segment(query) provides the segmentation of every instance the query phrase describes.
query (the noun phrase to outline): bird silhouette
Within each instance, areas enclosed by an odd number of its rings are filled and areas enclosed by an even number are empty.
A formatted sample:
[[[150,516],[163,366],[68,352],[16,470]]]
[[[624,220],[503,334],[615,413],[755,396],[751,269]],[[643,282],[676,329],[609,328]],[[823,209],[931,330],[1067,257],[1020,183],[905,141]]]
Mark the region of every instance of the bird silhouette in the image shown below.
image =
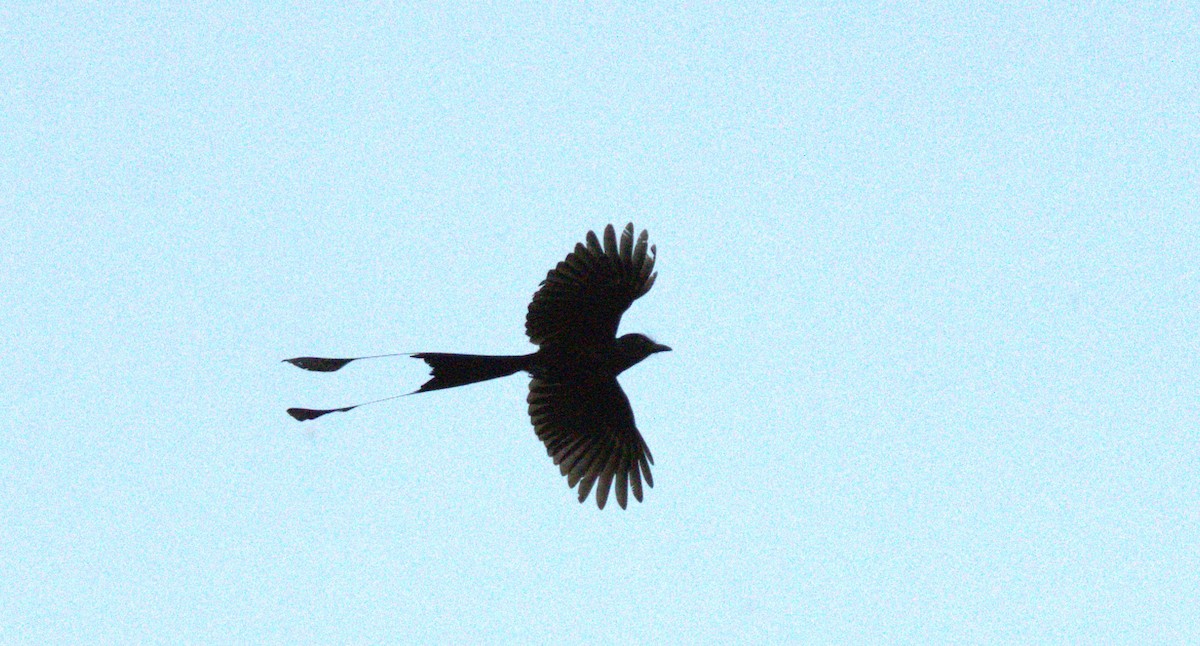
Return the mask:
[[[578,500],[583,503],[594,489],[597,507],[604,509],[611,487],[621,508],[626,508],[629,489],[640,503],[643,498],[642,482],[652,487],[652,456],[636,425],[632,408],[616,377],[652,354],[672,349],[638,333],[616,336],[622,314],[654,285],[656,248],[648,243],[648,233],[643,230],[635,242],[632,222],[624,228],[619,241],[612,225],[605,227],[602,243],[593,231],[548,273],[533,297],[526,314],[526,334],[539,349],[530,354],[505,356],[423,352],[407,355],[424,361],[431,369],[431,378],[412,394],[455,387],[527,371],[531,378],[527,405],[533,428],[571,488],[578,487]],[[284,360],[305,370],[334,372],[354,360],[398,355],[377,355],[370,357],[340,358],[301,357]],[[328,413],[348,411],[359,406],[395,398],[391,397],[358,405],[332,409],[289,408],[287,412],[299,421],[314,419]]]

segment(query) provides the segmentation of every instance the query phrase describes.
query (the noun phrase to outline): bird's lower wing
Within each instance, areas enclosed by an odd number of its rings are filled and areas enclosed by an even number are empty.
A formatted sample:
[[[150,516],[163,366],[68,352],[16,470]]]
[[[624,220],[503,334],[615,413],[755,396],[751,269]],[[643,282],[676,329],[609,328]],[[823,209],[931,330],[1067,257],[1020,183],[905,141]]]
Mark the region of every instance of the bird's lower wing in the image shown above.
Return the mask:
[[[571,487],[578,485],[580,503],[585,501],[594,486],[597,505],[604,508],[612,484],[619,506],[626,508],[629,488],[638,501],[642,501],[642,481],[652,488],[653,482],[650,467],[654,459],[635,425],[633,412],[628,399],[615,378],[597,381],[555,381],[541,376],[531,380],[528,399],[530,416],[536,432]]]

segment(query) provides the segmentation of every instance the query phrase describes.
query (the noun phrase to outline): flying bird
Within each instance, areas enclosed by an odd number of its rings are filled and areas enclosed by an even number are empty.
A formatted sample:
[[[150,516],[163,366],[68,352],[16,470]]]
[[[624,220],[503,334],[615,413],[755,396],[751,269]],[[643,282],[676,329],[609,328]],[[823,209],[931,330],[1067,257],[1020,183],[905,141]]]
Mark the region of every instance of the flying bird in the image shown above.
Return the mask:
[[[654,285],[656,248],[648,243],[648,233],[643,229],[635,242],[632,222],[625,227],[619,241],[611,224],[604,229],[603,244],[593,231],[549,272],[534,295],[526,314],[526,334],[539,349],[530,354],[501,356],[424,352],[407,355],[424,361],[431,369],[431,378],[412,394],[455,387],[509,375],[523,371],[531,376],[527,406],[534,429],[571,488],[578,487],[578,499],[582,504],[594,489],[596,505],[603,510],[612,486],[619,506],[626,508],[629,489],[640,503],[643,498],[642,482],[652,487],[651,454],[636,426],[632,408],[616,377],[652,354],[672,350],[639,333],[616,336],[622,314]],[[352,361],[396,355],[376,355],[369,357],[339,358],[300,357],[284,360],[303,369],[322,372],[336,371]],[[335,409],[290,408],[287,412],[299,422],[394,398],[388,398]]]

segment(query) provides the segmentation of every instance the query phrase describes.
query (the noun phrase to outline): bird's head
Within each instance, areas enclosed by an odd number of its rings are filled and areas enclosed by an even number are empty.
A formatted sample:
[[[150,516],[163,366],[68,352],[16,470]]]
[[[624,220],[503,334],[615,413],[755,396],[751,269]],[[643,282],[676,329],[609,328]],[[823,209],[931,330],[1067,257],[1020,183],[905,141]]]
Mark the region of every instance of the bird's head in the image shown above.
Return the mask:
[[[645,335],[638,333],[630,333],[619,337],[616,341],[616,347],[619,358],[619,373],[641,361],[652,354],[672,350],[668,346],[657,343]]]

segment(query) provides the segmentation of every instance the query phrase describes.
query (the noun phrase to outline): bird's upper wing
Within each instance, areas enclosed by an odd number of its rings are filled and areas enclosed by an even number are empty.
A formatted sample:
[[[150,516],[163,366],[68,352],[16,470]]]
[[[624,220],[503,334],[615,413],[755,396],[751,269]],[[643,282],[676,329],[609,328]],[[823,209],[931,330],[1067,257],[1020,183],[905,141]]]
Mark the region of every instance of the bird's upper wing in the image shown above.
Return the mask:
[[[631,222],[625,228],[618,244],[612,224],[605,227],[603,247],[594,232],[588,232],[586,245],[578,243],[573,251],[548,274],[530,303],[526,319],[527,335],[534,344],[598,345],[606,343],[615,337],[621,316],[635,300],[647,292],[654,283],[657,274],[653,272],[656,250],[653,245],[647,246],[648,233],[644,230],[634,244],[634,229]]]
[[[605,506],[611,484],[615,484],[615,495],[620,506],[625,509],[629,487],[639,503],[642,499],[642,479],[652,488],[653,482],[650,467],[654,459],[635,425],[632,407],[616,379],[612,377],[593,379],[582,378],[560,381],[544,376],[535,376],[531,381],[528,399],[530,415],[537,434],[563,475],[567,477],[569,487],[579,486],[579,501],[585,501],[594,485],[596,502],[601,509]]]

